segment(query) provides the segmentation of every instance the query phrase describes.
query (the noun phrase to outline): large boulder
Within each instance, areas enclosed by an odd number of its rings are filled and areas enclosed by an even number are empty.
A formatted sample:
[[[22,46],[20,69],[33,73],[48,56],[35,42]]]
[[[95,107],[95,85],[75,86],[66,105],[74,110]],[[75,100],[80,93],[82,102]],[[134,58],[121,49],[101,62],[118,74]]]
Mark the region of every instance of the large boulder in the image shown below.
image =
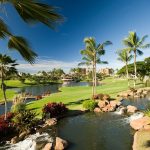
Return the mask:
[[[123,106],[119,106],[121,107],[118,107],[116,113],[120,115],[124,115],[126,113],[127,109],[127,108]]]
[[[132,121],[130,122],[130,126],[135,130],[144,129],[142,128],[147,128],[147,125],[150,125],[150,117],[146,116]]]
[[[19,140],[17,136],[16,136],[12,138],[10,143],[12,144],[16,144]]]
[[[116,101],[110,101],[110,104],[111,106],[116,108],[116,107],[119,105],[117,104],[122,105],[120,104]]]
[[[47,119],[45,122],[46,125],[52,126],[57,124],[57,119],[55,118],[50,118],[52,119]]]
[[[67,141],[60,138],[61,137],[56,137],[56,141],[55,150],[63,150],[67,148],[68,144],[68,142]]]
[[[108,101],[99,101],[98,104],[99,108],[101,108],[101,109],[107,106],[109,103]]]
[[[150,150],[150,143],[149,145],[150,141],[150,130],[141,130],[137,131],[134,135],[134,139],[133,146],[132,145],[133,150]]]
[[[130,105],[128,105],[127,108],[127,112],[130,113],[134,113],[138,110],[137,107]]]
[[[110,100],[110,96],[108,94],[104,94],[102,100],[106,101]]]
[[[98,113],[102,111],[101,110],[99,107],[96,107],[94,110],[94,112]]]
[[[42,150],[52,150],[52,143],[47,143]]]

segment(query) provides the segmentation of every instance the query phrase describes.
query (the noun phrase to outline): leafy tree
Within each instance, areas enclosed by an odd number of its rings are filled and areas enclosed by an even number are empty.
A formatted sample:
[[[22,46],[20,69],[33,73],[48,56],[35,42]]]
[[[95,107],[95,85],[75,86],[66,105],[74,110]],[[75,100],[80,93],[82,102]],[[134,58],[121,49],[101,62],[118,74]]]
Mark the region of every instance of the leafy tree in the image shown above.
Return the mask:
[[[7,118],[7,103],[6,90],[7,88],[5,83],[4,82],[7,75],[8,74],[10,74],[13,70],[13,73],[15,69],[16,71],[15,67],[17,64],[16,65],[16,60],[12,60],[10,56],[0,54],[0,66],[1,80],[1,89],[2,89],[5,102],[5,121]]]
[[[149,63],[146,61],[144,60],[149,60],[147,59],[143,60],[145,61],[140,61],[136,62],[137,68],[137,76],[142,80],[143,80],[145,75],[150,75],[150,66],[149,68],[150,64],[150,61]],[[128,68],[129,74],[134,74],[134,63],[130,64],[129,63]],[[122,75],[126,74],[126,66],[122,67],[117,73],[117,74]]]
[[[85,49],[83,50],[81,50],[82,60],[83,60],[85,61],[79,64],[83,64],[92,66],[92,76],[93,80],[92,95],[93,97],[96,93],[96,81],[97,83],[96,76],[96,65],[99,64],[104,64],[108,63],[106,61],[102,61],[100,57],[105,54],[105,46],[112,44],[110,41],[105,41],[105,42],[101,44],[102,43],[97,44],[94,38],[90,37],[89,38],[85,38],[84,41],[85,45]]]
[[[148,36],[146,35],[141,38],[141,39],[137,36],[136,32],[129,32],[129,33],[128,37],[123,40],[124,45],[127,47],[129,52],[133,52],[134,54],[134,76],[135,74],[134,86],[135,88],[135,84],[137,76],[137,72],[136,59],[137,55],[141,55],[144,53],[140,50],[143,49],[150,47],[150,44],[144,44],[145,40]]]

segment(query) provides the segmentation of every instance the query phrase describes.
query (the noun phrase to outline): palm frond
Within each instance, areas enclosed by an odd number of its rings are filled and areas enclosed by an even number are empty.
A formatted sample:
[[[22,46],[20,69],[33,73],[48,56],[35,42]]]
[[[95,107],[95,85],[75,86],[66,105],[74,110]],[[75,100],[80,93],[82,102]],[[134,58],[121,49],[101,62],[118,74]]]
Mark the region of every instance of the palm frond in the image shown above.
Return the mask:
[[[35,59],[37,56],[37,54],[33,51],[32,50],[30,47],[29,42],[28,44],[27,40],[22,37],[18,36],[11,36],[8,43],[8,48],[12,50],[17,50],[24,59],[28,62],[32,64],[33,62],[34,64]]]
[[[57,24],[63,21],[63,17],[59,14],[57,12],[55,7],[45,4],[36,0],[11,0],[8,2],[12,3],[12,4],[17,11],[20,16],[26,23],[33,24],[41,22],[42,23],[53,29],[54,29]]]
[[[143,52],[141,50],[137,49],[136,51],[137,55],[143,55]]]
[[[0,19],[0,38],[4,39],[6,36],[11,35],[10,31],[9,31],[8,27],[2,19]]]
[[[144,43],[146,39],[147,37],[148,39],[148,35],[146,35],[142,37],[140,41],[139,39],[138,46],[142,46]]]

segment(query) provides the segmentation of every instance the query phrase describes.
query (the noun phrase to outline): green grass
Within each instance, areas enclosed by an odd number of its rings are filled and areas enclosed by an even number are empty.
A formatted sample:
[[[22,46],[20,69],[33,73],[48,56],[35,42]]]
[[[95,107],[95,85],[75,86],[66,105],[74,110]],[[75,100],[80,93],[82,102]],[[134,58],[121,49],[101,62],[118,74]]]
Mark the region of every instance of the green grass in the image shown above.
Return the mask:
[[[48,97],[37,101],[34,101],[28,104],[27,107],[27,108],[35,110],[37,113],[41,114],[43,106],[49,102],[62,102],[66,104],[68,108],[73,110],[82,109],[82,104],[84,100],[92,98],[91,97],[92,87],[86,87],[79,86],[77,87],[63,87],[59,89],[63,92],[61,92],[52,94]],[[109,79],[104,80],[103,83],[107,83],[105,84],[97,87],[97,93],[104,93],[108,94],[113,98],[115,98],[119,92],[124,91],[128,89],[127,82],[126,80],[122,80],[109,78]],[[141,86],[140,84],[137,86]]]
[[[22,83],[18,80],[6,80],[5,83],[6,84],[8,88],[9,88],[11,89],[7,89],[6,94],[6,95],[8,99],[8,101],[11,101],[16,93],[15,92],[13,89],[13,88],[17,88],[27,86],[34,85],[36,84],[29,82],[31,81],[27,81],[24,83]],[[0,102],[4,101],[3,98],[3,94],[1,88],[0,90]],[[1,81],[0,83],[1,85]]]

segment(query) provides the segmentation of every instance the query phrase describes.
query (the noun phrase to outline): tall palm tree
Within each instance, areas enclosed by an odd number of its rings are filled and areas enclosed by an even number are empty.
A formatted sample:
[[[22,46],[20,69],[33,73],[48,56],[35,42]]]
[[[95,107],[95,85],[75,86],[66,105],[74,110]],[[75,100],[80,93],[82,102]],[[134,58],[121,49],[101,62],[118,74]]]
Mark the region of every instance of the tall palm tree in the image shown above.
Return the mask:
[[[16,64],[16,60],[12,60],[10,56],[0,54],[0,70],[1,76],[0,74],[1,80],[1,89],[2,89],[5,102],[5,121],[7,118],[7,103],[6,90],[7,88],[4,82],[5,79],[7,75],[8,74],[16,72],[17,74],[16,68],[15,70],[15,66],[18,64]]]
[[[101,43],[97,44],[94,38],[90,37],[87,38],[85,38],[84,41],[85,45],[85,49],[83,50],[81,50],[81,55],[83,55],[82,60],[83,60],[85,61],[79,64],[83,64],[90,65],[92,66],[92,74],[93,82],[92,91],[92,95],[93,97],[96,93],[96,81],[97,83],[96,76],[96,65],[99,63],[108,63],[105,61],[101,61],[100,57],[105,54],[105,52],[104,47],[108,45],[113,44],[109,41],[105,41],[104,43],[100,44]]]
[[[128,62],[132,60],[131,59],[134,57],[130,54],[129,53],[128,49],[122,49],[121,51],[117,51],[118,56],[118,60],[124,63],[125,63],[126,67],[126,75],[128,82],[128,87],[129,85],[129,79],[128,66]]]
[[[137,72],[136,63],[136,59],[137,55],[142,55],[143,53],[141,49],[144,49],[150,47],[150,44],[144,44],[145,40],[148,36],[146,35],[141,38],[141,39],[137,36],[136,32],[129,32],[129,33],[128,37],[123,40],[124,45],[128,48],[129,52],[133,52],[134,54],[134,69],[135,75],[134,73],[135,77],[134,82],[134,88],[135,86],[135,85],[137,77]]]

